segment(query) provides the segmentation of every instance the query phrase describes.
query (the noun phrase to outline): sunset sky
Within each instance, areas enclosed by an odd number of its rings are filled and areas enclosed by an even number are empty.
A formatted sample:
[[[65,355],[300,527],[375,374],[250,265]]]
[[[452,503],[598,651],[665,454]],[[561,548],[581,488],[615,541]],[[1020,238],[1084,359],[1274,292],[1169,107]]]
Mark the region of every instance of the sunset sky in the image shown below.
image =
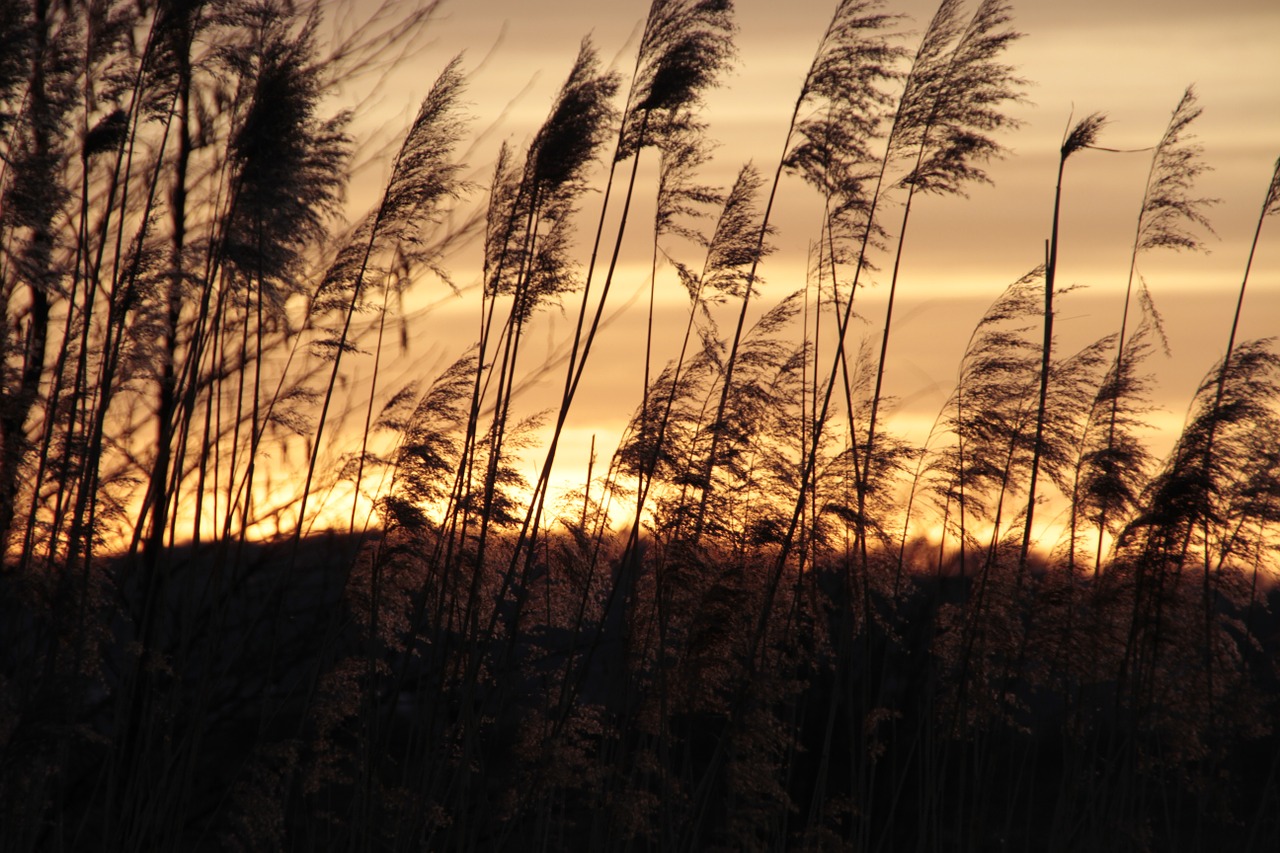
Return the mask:
[[[1222,353],[1256,217],[1280,146],[1280,4],[1271,0],[1146,0],[1078,0],[1067,2],[1014,3],[1015,26],[1026,35],[1006,55],[1028,82],[1026,101],[1011,108],[1023,126],[1001,137],[1012,153],[987,169],[994,185],[971,187],[969,199],[927,197],[915,207],[902,271],[886,390],[897,399],[889,427],[920,441],[949,393],[966,340],[985,307],[1011,282],[1043,260],[1050,221],[1058,147],[1070,119],[1101,110],[1111,118],[1099,144],[1115,148],[1147,148],[1157,142],[1186,85],[1194,84],[1204,113],[1194,126],[1210,171],[1196,184],[1200,195],[1216,198],[1207,254],[1150,253],[1140,260],[1140,271],[1165,318],[1172,355],[1151,362],[1158,375],[1155,451],[1166,451],[1198,381]],[[585,35],[622,71],[629,71],[647,6],[644,2],[456,0],[442,4],[429,45],[374,91],[345,91],[341,97],[362,107],[361,128],[381,128],[384,138],[409,120],[434,77],[453,55],[463,53],[476,145],[467,157],[473,181],[484,184],[502,139],[522,150],[545,114]],[[834,4],[827,0],[737,1],[738,58],[723,87],[707,99],[705,118],[719,146],[706,180],[726,187],[748,159],[770,175],[779,156],[794,98]],[[1151,154],[1087,152],[1072,159],[1065,184],[1059,286],[1083,286],[1061,302],[1059,314],[1060,355],[1117,329],[1135,225]],[[556,467],[557,479],[581,482],[592,434],[603,463],[642,393],[637,352],[642,352],[652,209],[640,201],[613,294],[610,324],[592,357]],[[474,245],[448,259],[459,298],[435,281],[423,281],[411,298],[410,346],[379,385],[390,391],[412,379],[429,380],[477,337],[479,253]],[[822,203],[798,178],[784,178],[774,217],[778,250],[763,266],[763,309],[804,284],[805,245],[816,236]],[[1272,221],[1255,260],[1242,337],[1280,334],[1280,222]],[[570,297],[563,312],[548,311],[531,331],[522,363],[531,370],[554,361],[571,329],[578,303]],[[658,367],[675,353],[688,301],[669,268],[658,272],[660,339],[655,353]],[[860,321],[850,335],[879,334],[886,283],[876,279],[861,297]],[[530,413],[552,405],[564,376],[558,364],[540,381],[531,378],[520,402]],[[904,0],[884,7],[909,17],[902,27],[919,35],[937,4]],[[350,191],[353,207],[372,198],[381,178],[374,167]],[[593,192],[582,206],[583,223],[595,223],[601,195]]]

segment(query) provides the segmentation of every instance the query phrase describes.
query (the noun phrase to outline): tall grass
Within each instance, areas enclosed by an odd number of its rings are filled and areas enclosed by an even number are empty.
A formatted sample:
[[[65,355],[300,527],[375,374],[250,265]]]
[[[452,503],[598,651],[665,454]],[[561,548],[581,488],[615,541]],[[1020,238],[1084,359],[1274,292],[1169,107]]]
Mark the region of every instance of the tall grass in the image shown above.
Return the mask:
[[[385,181],[368,212],[342,220],[348,184],[363,171],[359,115],[328,109],[335,91],[388,72],[432,35],[436,5],[388,2],[376,9],[275,0],[22,0],[0,6],[0,541],[0,849],[287,849],[1273,849],[1280,840],[1276,584],[1280,485],[1280,361],[1270,340],[1240,340],[1246,290],[1280,203],[1280,171],[1269,176],[1221,358],[1207,370],[1166,459],[1147,446],[1152,381],[1145,360],[1165,335],[1138,263],[1154,248],[1198,249],[1211,223],[1194,183],[1209,168],[1190,131],[1201,110],[1188,88],[1151,155],[1118,329],[1064,352],[1055,323],[1075,288],[1061,285],[1063,218],[1098,202],[1065,190],[1099,161],[1100,113],[1073,124],[1061,143],[1046,242],[1025,247],[1032,270],[998,293],[972,333],[925,444],[894,432],[892,335],[898,287],[911,285],[908,224],[926,196],[962,196],[1007,149],[1024,83],[1004,57],[1018,37],[1009,3],[945,0],[918,34],[877,0],[838,0],[803,77],[775,162],[739,165],[729,187],[712,185],[715,119],[705,109],[736,59],[734,6],[726,0],[653,0],[626,77],[584,39],[541,124],[525,143],[471,144],[467,60],[444,61],[404,133],[384,149]],[[643,243],[648,306],[643,348],[609,369],[633,414],[615,452],[560,495],[556,459],[629,268],[621,259]],[[443,284],[473,311],[475,339],[434,375],[397,386],[391,366],[408,346],[407,295]],[[813,203],[808,281],[766,280],[788,193]],[[557,309],[569,320],[560,359],[532,362],[534,329]],[[885,315],[859,343],[860,293],[886,283]],[[531,411],[521,392],[563,368],[550,411]],[[670,338],[655,327],[664,301],[681,309]]]

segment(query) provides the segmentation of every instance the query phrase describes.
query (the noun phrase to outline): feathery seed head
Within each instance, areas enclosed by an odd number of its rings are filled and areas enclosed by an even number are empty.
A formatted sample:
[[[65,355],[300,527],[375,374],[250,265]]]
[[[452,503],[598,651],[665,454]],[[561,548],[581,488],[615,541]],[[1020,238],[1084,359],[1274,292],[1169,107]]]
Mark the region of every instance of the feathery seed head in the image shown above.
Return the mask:
[[[734,56],[732,35],[736,28],[732,20],[733,6],[728,0],[654,0],[650,8],[637,59],[637,71],[628,100],[617,158],[621,160],[631,156],[642,146],[653,144],[663,145],[664,132],[679,128],[677,117],[688,120],[694,107],[700,103],[706,89],[713,87]]]
[[[547,118],[532,142],[522,171],[513,162],[508,152],[500,156],[491,197],[486,238],[486,288],[489,293],[509,292],[517,295],[516,315],[523,319],[549,297],[572,290],[577,285],[572,273],[570,221],[577,201],[586,188],[586,174],[616,115],[610,103],[619,86],[618,74],[600,71],[597,54],[589,39],[584,39],[575,63]]]
[[[918,191],[962,195],[965,183],[989,181],[985,172],[978,164],[1003,156],[1007,150],[991,134],[999,130],[1016,127],[1018,122],[1001,110],[1003,102],[1020,100],[1025,81],[1015,75],[1013,67],[997,61],[997,57],[1022,34],[1009,27],[1012,17],[1006,0],[983,0],[966,26],[959,17],[960,3],[944,0],[924,37],[905,88],[890,140],[890,152],[914,163],[900,182]]]
[[[1095,112],[1077,122],[1068,133],[1061,147],[1061,156],[1063,160],[1080,150],[1091,147],[1095,144],[1099,134],[1108,121],[1107,115],[1100,112]]]
[[[1203,111],[1197,103],[1194,87],[1188,86],[1174,111],[1153,156],[1146,194],[1140,213],[1137,246],[1139,251],[1157,248],[1198,250],[1204,248],[1198,229],[1214,233],[1205,212],[1207,208],[1217,203],[1217,199],[1191,196],[1195,180],[1211,168],[1201,161],[1202,150],[1190,128]]]
[[[315,114],[323,91],[313,59],[317,18],[310,17],[299,32],[291,33],[288,14],[263,8],[260,19],[260,38],[238,51],[233,64],[243,76],[242,84],[247,90],[247,104],[229,143],[231,158],[236,167],[239,190],[227,240],[227,259],[248,275],[269,278],[287,277],[300,261],[300,249],[324,232],[324,218],[335,210],[345,182],[343,168],[349,143],[345,131],[348,115],[322,121]]]
[[[348,291],[361,289],[373,255],[393,247],[403,261],[430,264],[429,250],[422,248],[424,226],[439,220],[443,203],[461,195],[468,187],[457,178],[462,166],[451,159],[465,128],[465,122],[458,114],[458,104],[465,79],[456,56],[441,73],[424,99],[397,155],[380,206],[366,216],[344,245],[325,277],[322,294],[336,297],[334,307],[349,303]]]
[[[844,0],[835,12],[812,63],[802,91],[800,109],[810,108],[810,114],[796,124],[796,133],[801,139],[787,154],[787,166],[834,201],[837,209],[865,208],[861,183],[871,175],[870,166],[876,159],[869,143],[879,135],[890,98],[883,86],[899,77],[896,65],[906,54],[884,31],[898,19],[875,11],[883,4],[878,0]]]
[[[749,163],[741,168],[734,185],[727,198],[708,249],[705,278],[706,284],[718,292],[741,298],[743,290],[747,285],[747,270],[771,249],[759,240],[760,216],[755,200],[764,181],[754,166]],[[750,282],[754,286],[759,284],[758,276]]]
[[[1280,158],[1278,158],[1275,166],[1263,207],[1265,217],[1280,212]]]
[[[655,217],[655,234],[660,237],[667,234],[673,234],[703,245],[708,241],[696,230],[682,223],[681,218],[700,218],[707,215],[706,206],[723,204],[723,196],[713,188],[696,182],[697,173],[710,159],[706,144],[701,134],[689,131],[671,135],[661,150],[659,170],[659,184]]]
[[[538,133],[531,147],[529,158],[532,177],[539,196],[580,185],[587,167],[594,156],[615,113],[609,103],[619,87],[619,77],[615,72],[600,72],[598,56],[589,39],[584,39],[576,61],[565,84],[562,88],[550,115]]]

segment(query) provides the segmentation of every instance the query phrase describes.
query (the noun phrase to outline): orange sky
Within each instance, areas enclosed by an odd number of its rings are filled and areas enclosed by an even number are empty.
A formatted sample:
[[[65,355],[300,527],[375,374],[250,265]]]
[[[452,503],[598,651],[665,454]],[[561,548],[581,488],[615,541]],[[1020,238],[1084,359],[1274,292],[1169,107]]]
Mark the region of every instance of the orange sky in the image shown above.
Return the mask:
[[[1177,428],[1197,382],[1223,350],[1252,230],[1280,145],[1280,5],[1274,0],[1038,1],[1013,4],[1016,27],[1026,34],[1006,55],[1031,84],[1027,102],[1011,110],[1024,126],[1002,138],[1013,154],[987,169],[995,186],[972,186],[969,199],[929,197],[915,208],[902,275],[886,389],[900,400],[891,426],[920,438],[950,391],[966,339],[986,305],[1010,282],[1042,260],[1049,225],[1058,146],[1070,116],[1105,110],[1112,120],[1099,143],[1120,148],[1153,146],[1186,85],[1195,83],[1204,113],[1195,125],[1210,171],[1197,185],[1202,195],[1222,199],[1210,214],[1218,238],[1209,237],[1209,254],[1154,253],[1140,267],[1166,321],[1173,356],[1157,360],[1160,428]],[[469,160],[475,181],[485,180],[501,140],[524,145],[543,118],[585,34],[624,71],[634,60],[634,37],[648,8],[644,2],[455,0],[443,4],[430,45],[375,91],[344,91],[343,97],[366,108],[363,127],[402,127],[440,69],[457,52],[472,75],[467,94],[479,141]],[[772,173],[799,85],[834,4],[825,0],[738,0],[738,61],[725,86],[708,99],[705,117],[720,147],[706,179],[726,186],[746,159]],[[1065,189],[1060,283],[1087,286],[1061,303],[1058,329],[1064,354],[1117,328],[1135,223],[1150,155],[1085,152],[1072,160]],[[617,313],[593,355],[557,465],[557,477],[581,483],[591,434],[598,434],[598,452],[605,461],[641,393],[637,351],[642,351],[649,236],[642,211],[634,221],[612,301]],[[390,377],[378,381],[389,392],[410,379],[428,380],[475,339],[479,261],[475,251],[457,255],[449,265],[463,296],[451,298],[438,282],[424,281],[410,300],[415,312],[409,350],[396,356]],[[774,219],[779,250],[763,267],[765,307],[803,284],[804,248],[815,233],[821,203],[796,178],[785,179]],[[1272,222],[1254,267],[1242,337],[1280,334],[1280,222]],[[533,367],[554,357],[571,328],[565,315],[550,310],[530,332],[523,364]],[[680,329],[687,300],[669,272],[659,272],[660,326]],[[520,399],[529,412],[551,405],[564,374],[557,368]],[[860,300],[864,323],[851,334],[878,333],[885,288],[873,285]],[[918,33],[937,4],[905,0],[885,8],[911,17]],[[370,199],[379,184],[373,169],[351,191],[353,202]],[[674,355],[679,335],[671,332],[658,342],[659,363]],[[592,193],[583,205],[584,221],[595,222],[600,196]],[[1161,453],[1171,438],[1152,440]]]

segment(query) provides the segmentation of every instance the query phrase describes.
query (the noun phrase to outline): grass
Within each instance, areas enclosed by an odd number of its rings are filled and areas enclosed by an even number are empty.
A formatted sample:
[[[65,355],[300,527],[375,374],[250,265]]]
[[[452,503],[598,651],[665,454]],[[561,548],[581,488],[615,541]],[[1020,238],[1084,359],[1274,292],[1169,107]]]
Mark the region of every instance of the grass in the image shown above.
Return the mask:
[[[704,105],[736,61],[734,7],[724,0],[653,0],[626,76],[584,40],[540,127],[524,145],[468,148],[467,60],[445,62],[400,140],[385,151],[387,180],[368,214],[342,222],[343,193],[362,168],[353,115],[325,111],[338,87],[390,72],[432,33],[436,5],[388,4],[327,28],[347,7],[263,0],[27,2],[0,11],[0,277],[6,317],[0,343],[0,849],[826,849],[1272,850],[1280,840],[1280,771],[1276,529],[1280,508],[1280,361],[1270,340],[1239,339],[1248,283],[1280,204],[1280,163],[1267,182],[1222,359],[1208,368],[1167,458],[1145,445],[1152,387],[1147,360],[1164,335],[1141,265],[1154,251],[1199,251],[1210,228],[1196,95],[1188,88],[1152,149],[1119,325],[1071,352],[1058,345],[1054,323],[1065,302],[1059,217],[1101,203],[1070,192],[1070,179],[1113,151],[1099,113],[1064,134],[1045,261],[999,293],[970,335],[952,390],[922,446],[894,433],[892,317],[913,213],[982,184],[1007,147],[1026,84],[1004,57],[1020,36],[1006,2],[945,0],[919,34],[877,0],[837,1],[804,76],[777,161],[743,165],[729,188],[708,183],[715,141]],[[579,486],[558,494],[556,458],[624,277],[623,245],[643,239],[651,277],[644,354],[608,367],[637,407],[615,453],[592,460]],[[474,276],[475,341],[435,376],[398,388],[387,377],[413,289]],[[817,226],[805,281],[764,281],[779,236],[778,200],[808,198]],[[572,326],[563,360],[529,363],[536,320],[560,307]],[[889,283],[886,313],[866,343],[854,340],[861,295],[877,277]],[[686,298],[669,354],[654,326],[661,287]],[[525,412],[520,391],[543,375],[563,389],[551,411]],[[480,270],[450,267],[462,245],[479,246]],[[355,359],[374,365],[369,383],[351,387]],[[1052,509],[1064,519],[1061,535],[1036,520]]]

